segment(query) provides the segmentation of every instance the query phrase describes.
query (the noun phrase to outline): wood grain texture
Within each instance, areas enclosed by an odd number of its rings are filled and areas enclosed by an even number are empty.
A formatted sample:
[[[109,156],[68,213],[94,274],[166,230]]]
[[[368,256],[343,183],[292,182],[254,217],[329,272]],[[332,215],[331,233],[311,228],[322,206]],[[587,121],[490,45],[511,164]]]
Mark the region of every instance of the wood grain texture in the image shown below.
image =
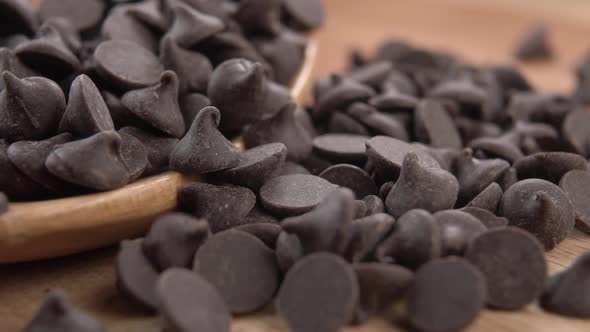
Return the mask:
[[[501,8],[495,1],[481,0],[331,0],[325,0],[330,14],[328,24],[318,37],[321,44],[316,75],[325,75],[343,68],[346,61],[345,50],[357,45],[370,54],[380,40],[386,37],[402,37],[419,45],[435,47],[460,54],[469,60],[479,63],[511,62],[509,55],[513,42],[529,23],[542,20],[550,24],[552,39],[558,52],[558,59],[547,65],[519,65],[539,88],[569,91],[572,83],[570,73],[571,66],[590,45],[587,35],[590,22],[578,19],[570,19],[569,11],[581,17],[590,6],[583,0],[501,0]],[[158,320],[136,311],[116,293],[113,263],[116,249],[110,248],[79,255],[40,262],[3,266],[0,276],[0,331],[19,331],[34,314],[49,288],[60,287],[65,289],[73,303],[93,313],[103,321],[110,332],[143,332],[160,331]],[[567,332],[590,331],[589,321],[564,318],[543,312],[534,304],[517,313],[486,310],[467,330],[471,332],[494,332],[498,331],[519,332],[533,331],[548,332],[563,331]],[[589,236],[576,232],[547,255],[550,272],[558,271],[569,265],[576,256],[590,249]],[[269,311],[258,315],[236,318],[231,332],[288,332],[284,324]],[[402,331],[384,319],[375,319],[359,327],[348,327],[339,332],[385,332]],[[569,5],[564,13],[556,6],[564,2]],[[542,10],[535,7],[540,1],[544,2]],[[526,8],[523,3],[536,5]]]

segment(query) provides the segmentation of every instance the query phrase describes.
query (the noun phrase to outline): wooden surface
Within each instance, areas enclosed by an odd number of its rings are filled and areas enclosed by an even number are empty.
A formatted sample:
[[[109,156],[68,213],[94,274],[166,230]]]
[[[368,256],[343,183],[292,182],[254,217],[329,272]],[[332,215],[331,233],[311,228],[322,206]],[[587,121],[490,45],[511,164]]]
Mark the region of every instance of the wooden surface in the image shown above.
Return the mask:
[[[434,47],[461,54],[467,59],[479,63],[495,63],[511,61],[509,54],[514,41],[530,22],[544,21],[549,24],[558,56],[557,60],[547,65],[533,65],[522,68],[539,88],[568,91],[572,85],[570,70],[572,65],[590,46],[588,35],[590,24],[582,19],[590,14],[588,2],[572,0],[526,0],[520,1],[452,0],[326,0],[330,15],[329,23],[319,37],[321,47],[317,73],[323,75],[342,68],[346,60],[344,52],[348,47],[359,46],[369,51],[384,37],[402,37],[419,45]],[[19,331],[32,316],[49,288],[60,287],[66,290],[72,302],[98,316],[112,332],[159,331],[158,321],[134,310],[118,295],[114,286],[113,263],[115,249],[111,248],[51,261],[4,266],[0,275],[0,331]],[[590,331],[590,321],[568,319],[542,312],[534,304],[519,312],[486,311],[467,329],[474,332],[487,331],[548,331]],[[563,269],[580,253],[590,249],[589,237],[576,231],[571,237],[547,254],[550,270],[554,272]],[[268,312],[254,316],[235,319],[232,332],[283,332],[287,330],[281,321]],[[384,320],[376,319],[362,326],[342,329],[346,332],[386,332],[399,330]],[[557,6],[561,3],[568,3],[567,10],[560,10]]]

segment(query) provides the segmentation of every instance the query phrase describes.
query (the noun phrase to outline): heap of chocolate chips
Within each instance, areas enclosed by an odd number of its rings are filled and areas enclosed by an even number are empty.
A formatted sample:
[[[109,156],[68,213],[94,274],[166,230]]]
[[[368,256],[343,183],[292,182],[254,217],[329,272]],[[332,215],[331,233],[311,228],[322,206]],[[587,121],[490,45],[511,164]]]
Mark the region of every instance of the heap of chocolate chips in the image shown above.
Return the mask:
[[[173,169],[192,174],[222,171],[239,165],[238,151],[224,138],[240,133],[244,127],[273,117],[291,103],[288,88],[303,63],[305,43],[305,34],[323,24],[324,14],[320,1],[245,0],[241,1],[148,0],[136,1],[92,0],[45,0],[36,8],[27,0],[0,2],[0,178],[0,191],[11,201],[30,201],[116,189],[140,178]],[[216,150],[223,146],[234,154],[225,158],[216,157]],[[0,211],[5,210],[6,200],[1,199]]]

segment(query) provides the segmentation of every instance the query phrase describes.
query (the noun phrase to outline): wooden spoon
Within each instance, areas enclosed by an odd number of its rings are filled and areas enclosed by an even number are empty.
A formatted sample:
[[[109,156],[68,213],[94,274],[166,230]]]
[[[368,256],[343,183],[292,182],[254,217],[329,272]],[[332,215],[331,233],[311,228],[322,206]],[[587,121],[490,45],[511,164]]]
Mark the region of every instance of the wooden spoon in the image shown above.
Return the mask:
[[[183,183],[199,179],[191,179],[174,172],[167,173],[143,179],[114,191],[47,201],[11,204],[8,212],[0,216],[0,263],[11,263],[36,260],[67,255],[111,245],[123,239],[139,236],[146,232],[155,217],[176,207],[177,203],[177,192]],[[311,89],[311,78],[318,47],[316,39],[310,38],[306,47],[304,63],[291,88],[291,95],[298,104],[302,104]]]

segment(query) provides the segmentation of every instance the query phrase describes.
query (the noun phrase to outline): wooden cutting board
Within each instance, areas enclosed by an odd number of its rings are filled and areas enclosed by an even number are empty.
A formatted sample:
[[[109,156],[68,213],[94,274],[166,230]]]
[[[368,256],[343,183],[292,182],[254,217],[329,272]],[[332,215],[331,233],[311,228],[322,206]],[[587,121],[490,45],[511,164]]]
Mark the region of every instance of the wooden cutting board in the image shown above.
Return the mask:
[[[521,1],[449,0],[325,0],[329,15],[327,25],[319,35],[321,48],[318,64],[318,75],[325,75],[344,67],[347,59],[345,51],[351,47],[360,47],[369,52],[385,37],[403,38],[418,45],[450,51],[476,63],[500,63],[511,62],[510,51],[519,35],[532,23],[542,21],[548,24],[557,56],[551,63],[520,66],[537,87],[567,92],[572,88],[571,67],[590,46],[588,35],[590,24],[583,19],[590,14],[590,3],[580,0],[527,0]],[[0,267],[0,332],[20,331],[34,314],[48,289],[56,287],[65,289],[73,303],[97,316],[111,332],[160,331],[158,320],[138,312],[116,293],[113,270],[114,248],[110,248],[55,260]],[[467,329],[474,332],[487,331],[590,331],[590,321],[569,319],[545,313],[532,305],[519,312],[486,311]],[[551,272],[562,270],[579,254],[590,249],[590,236],[576,232],[547,255]],[[270,312],[238,318],[233,323],[233,332],[288,332],[284,324]],[[374,319],[362,326],[345,328],[345,332],[378,332],[401,331],[382,319]],[[568,8],[559,8],[566,3]]]

